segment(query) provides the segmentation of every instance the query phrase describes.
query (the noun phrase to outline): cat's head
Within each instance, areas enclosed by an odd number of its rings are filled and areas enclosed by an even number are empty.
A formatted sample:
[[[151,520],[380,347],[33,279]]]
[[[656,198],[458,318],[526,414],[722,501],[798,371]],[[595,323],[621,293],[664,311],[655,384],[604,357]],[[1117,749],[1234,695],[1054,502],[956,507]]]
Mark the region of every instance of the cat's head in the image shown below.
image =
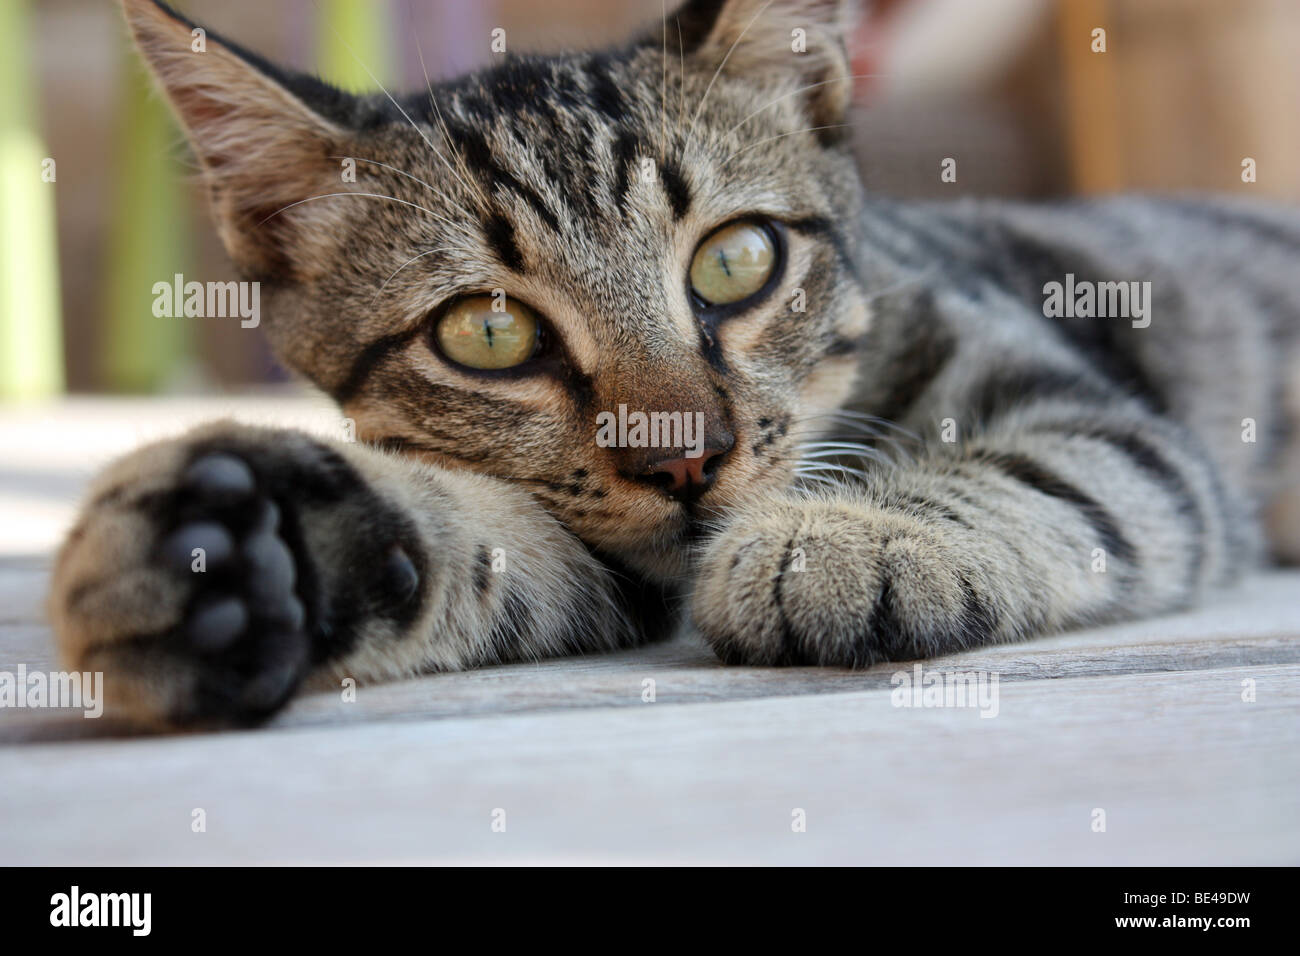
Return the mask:
[[[588,542],[647,570],[674,571],[699,518],[790,483],[797,442],[815,414],[843,400],[869,316],[855,278],[852,219],[863,197],[843,126],[851,82],[845,46],[852,0],[694,0],[618,50],[548,56],[501,54],[483,71],[404,96],[344,94],[309,77],[285,72],[212,34],[196,43],[193,25],[151,0],[124,0],[135,37],[189,135],[208,182],[221,239],[247,279],[260,281],[268,332],[282,361],[337,398],[364,438],[521,483]]]

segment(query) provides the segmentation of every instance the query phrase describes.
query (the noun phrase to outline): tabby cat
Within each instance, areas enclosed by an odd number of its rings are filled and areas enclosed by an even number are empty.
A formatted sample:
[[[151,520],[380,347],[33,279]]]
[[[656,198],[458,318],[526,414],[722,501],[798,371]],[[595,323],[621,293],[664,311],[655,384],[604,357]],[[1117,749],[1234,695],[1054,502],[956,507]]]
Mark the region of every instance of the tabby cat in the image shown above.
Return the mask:
[[[346,94],[211,35],[197,52],[191,23],[154,0],[124,0],[133,35],[198,154],[223,242],[247,280],[260,282],[267,334],[282,361],[335,399],[360,436],[354,444],[223,420],[134,452],[101,474],[57,559],[50,604],[58,642],[68,667],[104,672],[114,713],[159,724],[250,722],[277,711],[298,688],[630,646],[690,624],[726,664],[869,666],[1185,608],[1267,555],[1259,514],[1295,452],[1286,440],[1287,366],[1296,356],[1300,219],[1294,211],[1221,201],[1127,198],[1037,206],[1003,202],[903,203],[863,192],[845,125],[851,80],[845,44],[854,11],[849,0],[693,0],[620,49],[549,56],[504,55],[485,70],[405,96]],[[1096,284],[1095,307],[1122,305],[1115,282],[1133,293],[1126,314],[1091,317],[1077,290]],[[1048,302],[1053,282],[1071,288],[1065,316]],[[659,442],[635,425],[637,413],[657,416]],[[598,423],[619,415],[615,441],[598,441]]]

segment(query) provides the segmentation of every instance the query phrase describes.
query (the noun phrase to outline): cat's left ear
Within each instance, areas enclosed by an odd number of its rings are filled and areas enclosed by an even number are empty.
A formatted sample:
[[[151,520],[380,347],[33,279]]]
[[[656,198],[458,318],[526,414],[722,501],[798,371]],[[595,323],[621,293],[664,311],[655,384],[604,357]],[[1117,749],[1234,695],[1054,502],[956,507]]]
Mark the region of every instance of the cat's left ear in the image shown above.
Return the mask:
[[[860,11],[857,0],[689,0],[676,14],[685,50],[708,66],[730,75],[764,77],[782,73],[790,75],[802,90],[810,117],[819,127],[840,123],[852,97],[852,84],[848,43]]]
[[[339,203],[307,202],[313,197],[341,190],[340,159],[352,137],[347,125],[356,108],[356,99],[311,77],[280,70],[258,56],[203,30],[157,0],[122,0],[126,17],[137,45],[185,129],[210,189],[212,208],[223,243],[236,263],[253,275],[306,280],[330,260],[326,250],[318,246],[325,237],[342,231],[333,220],[346,213]]]

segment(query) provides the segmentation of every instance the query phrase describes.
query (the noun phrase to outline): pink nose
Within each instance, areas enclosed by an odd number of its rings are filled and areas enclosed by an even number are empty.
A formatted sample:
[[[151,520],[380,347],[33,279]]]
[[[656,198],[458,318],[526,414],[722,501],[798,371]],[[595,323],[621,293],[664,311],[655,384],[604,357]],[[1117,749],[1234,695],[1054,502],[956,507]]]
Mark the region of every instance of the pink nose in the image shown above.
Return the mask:
[[[710,449],[706,448],[700,456],[692,458],[684,457],[675,457],[651,463],[639,480],[658,487],[668,496],[678,500],[691,500],[700,496],[714,483],[721,460],[729,449]]]

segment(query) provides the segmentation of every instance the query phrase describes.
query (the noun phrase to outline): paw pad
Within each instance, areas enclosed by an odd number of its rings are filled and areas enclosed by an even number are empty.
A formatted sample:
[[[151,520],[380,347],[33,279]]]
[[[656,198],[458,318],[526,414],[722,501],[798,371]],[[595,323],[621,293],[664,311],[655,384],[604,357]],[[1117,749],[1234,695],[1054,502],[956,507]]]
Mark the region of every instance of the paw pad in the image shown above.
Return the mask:
[[[399,545],[395,545],[389,550],[385,565],[385,576],[391,593],[398,604],[405,604],[413,598],[419,589],[420,583],[419,573],[406,551]]]
[[[180,503],[181,525],[164,537],[160,545],[161,559],[178,572],[191,573],[194,548],[204,549],[205,572],[194,574],[195,592],[179,632],[188,650],[199,657],[197,716],[248,717],[271,712],[292,692],[310,661],[310,641],[304,630],[307,614],[297,594],[298,570],[294,553],[282,535],[282,508],[261,490],[253,467],[235,454],[215,452],[197,459],[183,474]]]

